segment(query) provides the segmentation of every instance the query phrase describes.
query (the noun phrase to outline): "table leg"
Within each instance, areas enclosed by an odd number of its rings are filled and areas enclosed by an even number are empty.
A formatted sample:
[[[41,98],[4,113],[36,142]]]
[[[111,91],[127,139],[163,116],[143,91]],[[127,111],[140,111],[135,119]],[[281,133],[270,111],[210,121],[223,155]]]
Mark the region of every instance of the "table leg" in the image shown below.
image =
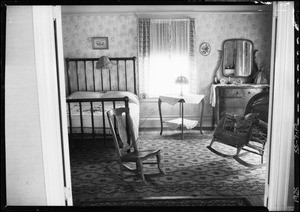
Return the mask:
[[[202,119],[203,115],[204,103],[204,99],[202,99],[201,104],[200,120],[199,124],[200,126],[200,134],[203,134],[202,129]]]
[[[163,123],[161,109],[161,102],[162,102],[160,98],[158,100],[158,104],[159,112],[160,120],[161,128],[160,135],[162,135],[163,129]]]

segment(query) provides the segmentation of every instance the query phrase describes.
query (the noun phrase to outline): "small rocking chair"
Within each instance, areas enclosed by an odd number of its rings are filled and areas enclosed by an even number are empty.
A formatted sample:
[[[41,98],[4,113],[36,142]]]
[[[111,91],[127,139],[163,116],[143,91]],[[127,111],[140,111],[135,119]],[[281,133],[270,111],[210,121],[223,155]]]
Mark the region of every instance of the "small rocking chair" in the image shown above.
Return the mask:
[[[141,178],[144,184],[146,183],[145,179],[145,175],[150,176],[148,175],[155,176],[166,175],[161,168],[160,160],[161,161],[160,149],[155,149],[139,150],[137,145],[138,139],[135,137],[134,132],[133,123],[129,112],[129,108],[117,108],[111,110],[107,112],[108,119],[110,127],[112,133],[116,152],[118,157],[118,161],[120,168],[122,179],[124,180],[125,177],[124,172],[126,171],[138,174]],[[157,164],[158,169],[160,173],[156,174],[144,174],[143,164]],[[156,157],[156,162],[145,162],[150,158],[154,158],[152,157]],[[134,162],[135,164],[135,168],[131,168],[126,164]],[[132,140],[132,145],[128,144],[128,140]],[[128,124],[128,128],[126,130],[126,125],[124,119],[125,119],[127,124]],[[125,114],[125,118],[121,116]]]
[[[226,112],[222,112],[222,117],[219,122],[214,132],[212,140],[210,144],[207,148],[216,154],[220,156],[230,158],[234,158],[238,162],[243,165],[249,167],[256,167],[264,165],[263,159],[265,150],[265,146],[267,139],[267,132],[269,93],[268,91],[264,91],[253,96],[248,102],[244,113],[244,117],[239,118]],[[236,154],[232,155],[225,154],[218,151],[212,147],[212,146],[215,141],[228,145],[237,149]],[[241,158],[249,153],[253,153],[261,156],[261,160],[260,164],[252,164],[247,162]],[[246,151],[244,153],[240,153],[242,149]]]

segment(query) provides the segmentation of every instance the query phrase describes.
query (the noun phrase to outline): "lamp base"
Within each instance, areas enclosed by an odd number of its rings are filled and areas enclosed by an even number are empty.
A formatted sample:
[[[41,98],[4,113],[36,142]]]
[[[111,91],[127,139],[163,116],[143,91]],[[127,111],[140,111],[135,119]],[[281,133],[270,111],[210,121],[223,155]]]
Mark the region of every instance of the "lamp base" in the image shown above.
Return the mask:
[[[183,86],[181,84],[181,89],[180,96],[184,96],[183,91]]]

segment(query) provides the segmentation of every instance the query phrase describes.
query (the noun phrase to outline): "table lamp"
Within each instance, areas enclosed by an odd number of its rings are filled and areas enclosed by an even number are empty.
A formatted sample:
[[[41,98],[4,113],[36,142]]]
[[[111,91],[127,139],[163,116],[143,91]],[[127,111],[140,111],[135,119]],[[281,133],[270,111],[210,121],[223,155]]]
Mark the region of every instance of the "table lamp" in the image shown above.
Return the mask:
[[[184,76],[180,75],[182,76],[177,77],[175,83],[181,85],[181,92],[180,96],[183,96],[183,85],[189,84],[188,83],[188,79]]]
[[[96,69],[110,69],[112,67],[112,63],[111,62],[107,56],[101,56],[96,64]]]

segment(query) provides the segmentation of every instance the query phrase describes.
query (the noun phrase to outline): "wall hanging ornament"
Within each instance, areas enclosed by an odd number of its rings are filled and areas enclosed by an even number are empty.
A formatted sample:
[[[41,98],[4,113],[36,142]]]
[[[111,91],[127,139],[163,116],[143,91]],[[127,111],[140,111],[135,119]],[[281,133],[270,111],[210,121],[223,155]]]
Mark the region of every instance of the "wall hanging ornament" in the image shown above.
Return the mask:
[[[203,56],[205,56],[209,55],[210,51],[211,51],[211,47],[209,43],[205,42],[203,42],[200,44],[199,51]]]

